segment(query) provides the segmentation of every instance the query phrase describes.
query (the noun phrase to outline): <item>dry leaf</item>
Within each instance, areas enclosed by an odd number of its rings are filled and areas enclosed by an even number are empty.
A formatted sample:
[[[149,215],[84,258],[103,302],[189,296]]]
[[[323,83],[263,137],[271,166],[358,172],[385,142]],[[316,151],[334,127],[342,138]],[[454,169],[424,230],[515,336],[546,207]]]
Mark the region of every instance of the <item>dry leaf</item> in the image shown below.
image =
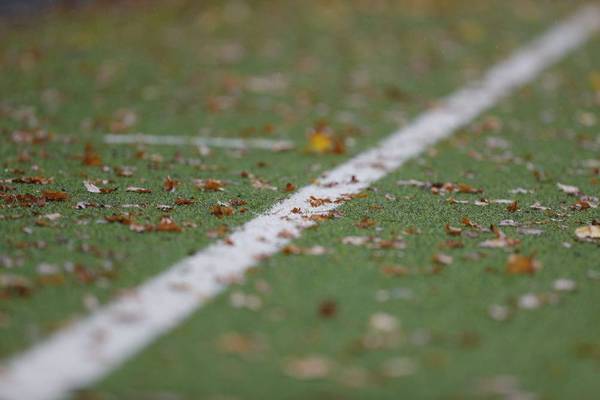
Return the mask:
[[[89,166],[100,166],[102,165],[102,161],[100,155],[96,153],[92,145],[88,143],[88,144],[85,145],[83,158],[82,159],[83,164]]]
[[[194,200],[190,198],[191,199],[183,198],[178,198],[174,201],[177,206],[190,205],[194,203]]]
[[[221,180],[215,179],[205,179],[207,180],[200,179],[196,179],[193,181],[195,186],[200,189],[207,191],[224,191],[225,189],[225,185]]]
[[[9,182],[15,183],[30,184],[44,185],[53,183],[54,182],[54,178],[50,177],[51,178],[47,178],[42,176],[33,176],[29,177],[22,177],[10,179]]]
[[[519,210],[518,202],[516,201],[515,201],[508,205],[506,209],[510,212],[513,213]]]
[[[167,176],[163,182],[163,189],[167,192],[175,192],[176,189],[179,184],[179,181],[173,179],[169,176]]]
[[[162,217],[159,223],[156,227],[156,231],[163,232],[171,232],[178,233],[182,231],[182,228],[178,225],[169,217]]]
[[[87,191],[91,193],[101,193],[101,191],[99,187],[88,181],[83,181],[83,184]]]
[[[334,364],[328,359],[319,355],[312,355],[307,357],[291,359],[287,362],[284,369],[286,374],[294,378],[306,380],[307,379],[315,379],[324,378],[330,374]]]
[[[69,194],[65,192],[59,191],[43,191],[42,193],[42,197],[47,201],[65,201],[69,198]]]
[[[445,230],[448,235],[455,236],[460,236],[462,232],[462,229],[460,228],[450,226],[450,224],[446,224],[445,226]]]
[[[435,264],[444,265],[450,265],[453,261],[453,257],[449,255],[441,253],[437,253],[439,254],[435,254],[432,258],[432,260]]]
[[[506,268],[506,272],[510,274],[527,274],[531,275],[533,274],[542,268],[542,264],[533,257],[535,256],[525,256],[517,254],[511,254],[507,261]]]
[[[375,226],[376,225],[376,221],[368,217],[363,217],[356,225],[358,228],[365,229],[371,228]]]
[[[219,218],[222,218],[228,216],[232,216],[235,212],[235,210],[231,207],[221,204],[217,204],[210,207],[210,213],[215,216]]]
[[[317,129],[310,134],[308,140],[308,151],[314,153],[322,154],[333,151],[334,146],[334,140],[330,132],[324,129]]]
[[[145,188],[132,186],[128,186],[125,190],[127,191],[125,192],[143,193],[152,193],[152,190]]]
[[[578,239],[585,240],[595,240],[600,239],[600,225],[588,225],[579,227],[575,230],[575,234]]]
[[[581,193],[579,188],[575,186],[562,184],[561,183],[557,183],[557,187],[562,191],[567,194],[572,195],[576,195],[580,193]]]

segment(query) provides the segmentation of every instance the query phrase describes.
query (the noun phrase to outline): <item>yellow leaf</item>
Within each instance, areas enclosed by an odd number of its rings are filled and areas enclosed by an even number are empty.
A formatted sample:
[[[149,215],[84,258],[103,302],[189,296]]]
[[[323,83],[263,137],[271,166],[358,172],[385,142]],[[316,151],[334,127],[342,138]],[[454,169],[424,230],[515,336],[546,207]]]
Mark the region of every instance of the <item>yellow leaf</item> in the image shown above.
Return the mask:
[[[591,73],[590,73],[589,77],[592,87],[596,92],[600,92],[600,71],[595,71]]]
[[[332,136],[327,132],[323,130],[316,130],[310,134],[309,139],[308,150],[311,152],[320,154],[330,152],[334,149],[334,141]]]

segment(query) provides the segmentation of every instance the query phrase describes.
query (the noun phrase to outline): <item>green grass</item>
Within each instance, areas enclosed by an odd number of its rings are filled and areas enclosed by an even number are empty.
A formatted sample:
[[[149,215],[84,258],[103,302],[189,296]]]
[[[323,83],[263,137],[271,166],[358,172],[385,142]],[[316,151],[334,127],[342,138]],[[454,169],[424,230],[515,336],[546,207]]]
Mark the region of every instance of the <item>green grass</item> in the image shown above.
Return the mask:
[[[211,3],[202,6],[175,2],[171,6],[117,7],[113,13],[93,9],[53,15],[1,33],[6,39],[0,46],[0,117],[2,178],[37,175],[52,176],[56,182],[45,186],[14,184],[9,194],[64,190],[70,194],[69,201],[30,208],[0,205],[2,275],[17,275],[30,281],[32,291],[24,297],[4,288],[0,306],[0,356],[15,354],[86,311],[86,304],[106,301],[120,291],[138,284],[214,240],[208,233],[221,225],[236,227],[287,195],[282,189],[288,181],[301,188],[322,172],[370,146],[443,95],[449,93],[574,8],[575,4],[516,2],[420,2],[371,7],[364,3],[329,3],[257,2],[248,10]],[[599,271],[597,244],[574,242],[574,228],[600,218],[599,210],[573,211],[569,207],[576,199],[557,190],[556,182],[575,185],[588,195],[599,196],[597,171],[584,167],[583,160],[599,158],[598,125],[583,126],[581,113],[595,113],[599,100],[589,78],[600,64],[598,39],[469,127],[367,190],[368,198],[354,200],[340,209],[343,217],[306,231],[296,246],[324,245],[330,253],[320,256],[276,255],[249,273],[246,282],[231,289],[81,397],[150,398],[160,392],[183,398],[396,398],[498,398],[500,394],[476,392],[479,379],[513,375],[521,389],[549,399],[575,398],[592,399],[598,390],[598,282],[588,278],[588,271]],[[215,149],[209,157],[192,148],[145,147],[146,157],[136,158],[136,146],[104,146],[99,135],[110,130],[119,109],[136,112],[138,122],[127,130],[159,134],[195,134],[201,129],[213,136],[286,138],[298,145],[288,153],[253,151],[243,154]],[[478,243],[494,235],[481,232],[477,238],[447,236],[443,225],[459,226],[464,215],[486,227],[508,218],[544,230],[541,236],[522,235],[514,228],[502,228],[505,233],[522,241],[516,249],[480,249]],[[454,204],[425,190],[396,185],[398,179],[466,183],[485,190],[482,195],[454,195],[459,199],[517,199],[522,210],[512,214],[501,203],[484,206]],[[164,213],[155,206],[193,195],[196,203],[167,212],[180,224],[193,222],[181,233],[134,233],[121,224],[98,223],[114,213],[133,211],[138,222],[156,223]],[[356,141],[343,155],[306,154],[306,134],[318,121],[326,121],[337,134]],[[385,311],[401,321],[393,342],[375,349],[362,346],[372,315]],[[577,281],[577,291],[559,295],[559,303],[528,311],[515,305],[524,293],[551,293],[553,280],[563,277]],[[284,372],[291,359],[314,354],[327,359],[333,365],[322,379],[300,380]],[[405,250],[372,250],[340,243],[349,235],[404,236]],[[508,276],[504,269],[511,251],[534,255],[545,267],[533,276]],[[222,220],[210,215],[209,206],[238,197],[246,200],[248,211]],[[287,84],[281,91],[258,93],[248,89],[249,78],[281,73]],[[13,131],[41,129],[59,134],[59,139],[42,144],[19,144],[10,139]],[[389,378],[382,367],[387,359],[406,357],[416,369],[403,378]],[[229,298],[239,292],[257,295],[263,304],[258,311],[233,308]],[[85,192],[82,180],[105,179],[120,190],[104,196]],[[203,192],[193,187],[192,178],[214,178],[226,181],[226,192]],[[108,169],[81,165],[84,143],[92,143]],[[45,283],[37,267],[44,262],[62,269],[62,283]],[[277,191],[255,189],[239,172],[248,170],[277,186]],[[492,303],[506,306],[512,316],[506,321],[494,321],[487,313]],[[244,351],[228,352],[222,348],[228,333],[238,333]],[[432,270],[432,256],[438,252],[452,255],[453,264]],[[412,273],[404,277],[388,277],[380,270],[389,265],[403,266]],[[164,193],[161,182],[168,175],[182,182],[176,193]],[[98,278],[86,283],[68,265],[79,264]],[[375,300],[381,289],[403,293],[409,299]],[[109,204],[112,208],[73,209],[81,200]],[[63,216],[46,227],[35,225],[43,215],[58,212]],[[324,301],[334,302],[336,311],[330,319],[317,312]],[[134,177],[116,177],[115,167],[135,166]],[[477,128],[492,115],[502,126],[488,131]],[[126,193],[128,184],[152,188],[152,194]],[[354,225],[368,215],[378,227],[364,230]],[[462,240],[463,249],[440,248],[446,239]],[[501,137],[509,147],[495,150],[488,145],[493,137]],[[535,200],[553,209],[545,212],[528,209]],[[230,109],[214,110],[222,97],[234,104]],[[510,194],[517,186],[533,190],[531,194]],[[241,48],[246,49],[242,58],[227,57]],[[24,117],[30,107],[37,121]],[[137,204],[141,208],[123,209],[122,204]],[[538,181],[531,170],[544,171]],[[413,226],[420,234],[404,233]]]

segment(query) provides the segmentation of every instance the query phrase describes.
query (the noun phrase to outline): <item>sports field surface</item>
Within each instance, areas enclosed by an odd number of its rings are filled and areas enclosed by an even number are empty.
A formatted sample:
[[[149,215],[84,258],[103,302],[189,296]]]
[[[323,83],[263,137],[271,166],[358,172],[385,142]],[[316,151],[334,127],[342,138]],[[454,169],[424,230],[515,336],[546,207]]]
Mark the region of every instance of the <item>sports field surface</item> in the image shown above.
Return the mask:
[[[579,0],[223,1],[108,1],[26,17],[0,17],[0,400],[92,399],[207,400],[280,399],[429,399],[592,400],[600,397],[600,3]]]

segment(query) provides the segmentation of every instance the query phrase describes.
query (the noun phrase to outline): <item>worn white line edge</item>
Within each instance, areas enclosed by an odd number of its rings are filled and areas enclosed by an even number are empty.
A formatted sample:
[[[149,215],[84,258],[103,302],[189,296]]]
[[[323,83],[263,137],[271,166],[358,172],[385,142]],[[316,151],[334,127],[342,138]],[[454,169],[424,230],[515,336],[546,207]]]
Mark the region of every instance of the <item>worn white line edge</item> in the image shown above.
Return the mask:
[[[260,149],[276,151],[282,151],[294,148],[294,142],[283,140],[255,139],[227,138],[221,137],[207,137],[176,135],[151,135],[140,133],[132,134],[108,134],[104,135],[104,142],[108,144],[137,144],[162,145],[183,146],[190,145],[234,149],[238,150],[253,149]]]
[[[409,125],[390,136],[374,148],[360,154],[324,175],[320,184],[307,186],[289,198],[275,205],[269,212],[250,221],[230,236],[233,245],[218,242],[185,259],[142,285],[133,292],[114,301],[89,316],[57,333],[24,353],[8,361],[0,378],[0,398],[4,400],[40,400],[66,397],[74,389],[88,385],[101,378],[154,340],[180,323],[207,300],[222,291],[231,279],[240,278],[246,269],[254,265],[263,257],[274,254],[290,241],[277,235],[284,229],[295,236],[312,223],[301,215],[289,213],[294,206],[305,210],[309,196],[336,198],[342,195],[361,191],[434,143],[448,136],[516,88],[531,80],[546,67],[556,62],[573,49],[585,42],[600,26],[600,7],[590,5],[584,8],[539,38],[487,72],[483,80],[460,90],[443,100],[438,107],[424,113]],[[310,211],[327,212],[335,208],[337,204],[328,204]]]

